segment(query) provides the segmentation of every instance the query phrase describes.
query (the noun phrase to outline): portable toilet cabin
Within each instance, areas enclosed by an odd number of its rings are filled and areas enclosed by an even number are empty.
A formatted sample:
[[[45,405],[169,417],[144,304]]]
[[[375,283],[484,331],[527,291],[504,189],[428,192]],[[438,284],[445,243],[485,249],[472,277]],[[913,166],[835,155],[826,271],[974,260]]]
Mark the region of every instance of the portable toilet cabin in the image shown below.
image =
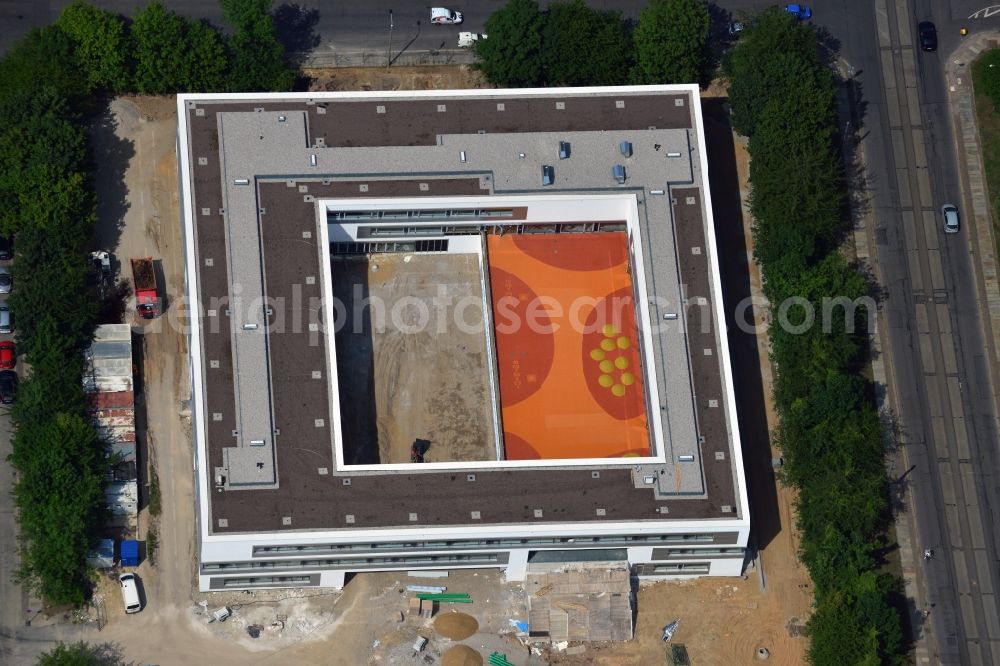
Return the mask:
[[[139,542],[136,540],[122,540],[120,547],[120,562],[121,566],[129,566],[133,567],[138,566],[140,562],[139,557]]]

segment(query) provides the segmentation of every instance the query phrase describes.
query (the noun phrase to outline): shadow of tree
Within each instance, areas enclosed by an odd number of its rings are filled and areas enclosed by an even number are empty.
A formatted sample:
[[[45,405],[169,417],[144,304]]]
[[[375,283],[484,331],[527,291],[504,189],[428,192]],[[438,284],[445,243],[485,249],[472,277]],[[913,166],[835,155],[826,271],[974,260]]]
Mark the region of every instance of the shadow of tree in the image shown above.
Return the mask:
[[[134,662],[124,660],[124,652],[120,644],[110,642],[105,642],[92,646],[92,653],[97,660],[104,666],[131,666]]]
[[[703,86],[709,84],[711,79],[719,74],[725,52],[730,48],[735,40],[733,35],[729,33],[730,24],[737,19],[731,12],[714,4],[708,4],[708,10],[711,21],[710,25],[707,49],[708,60],[705,68],[706,80],[701,82]]]
[[[94,185],[97,197],[97,221],[94,232],[94,244],[101,249],[114,250],[118,245],[121,233],[124,227],[124,218],[130,207],[125,175],[131,159],[136,155],[134,142],[118,136],[120,119],[109,102],[89,123],[89,145],[95,168]]]
[[[318,23],[320,14],[318,9],[304,7],[300,5],[287,3],[279,6],[272,12],[272,17],[276,30],[278,40],[285,48],[286,57],[290,64],[296,67],[301,66],[309,52],[319,46],[321,39],[314,29]]]

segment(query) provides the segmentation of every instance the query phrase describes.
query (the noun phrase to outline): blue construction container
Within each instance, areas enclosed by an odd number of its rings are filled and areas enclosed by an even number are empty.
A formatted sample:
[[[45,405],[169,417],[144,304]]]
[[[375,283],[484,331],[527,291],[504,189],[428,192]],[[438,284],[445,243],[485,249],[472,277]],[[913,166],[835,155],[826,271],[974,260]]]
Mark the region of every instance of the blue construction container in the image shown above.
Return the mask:
[[[139,558],[139,542],[136,540],[122,540],[120,548],[120,562],[121,566],[138,566],[140,561]]]

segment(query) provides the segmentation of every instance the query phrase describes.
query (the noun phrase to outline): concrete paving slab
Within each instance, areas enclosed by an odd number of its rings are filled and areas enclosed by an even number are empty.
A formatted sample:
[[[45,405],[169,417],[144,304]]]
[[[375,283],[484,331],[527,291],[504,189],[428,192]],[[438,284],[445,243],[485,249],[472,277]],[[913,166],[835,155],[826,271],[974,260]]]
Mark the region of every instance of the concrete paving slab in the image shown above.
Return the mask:
[[[904,234],[905,247],[910,250],[918,250],[917,234],[918,230],[913,211],[905,210],[900,213],[902,220],[902,226]]]
[[[912,28],[907,0],[895,0],[894,7],[896,15],[897,28],[897,32],[900,44],[904,46],[912,45]]]
[[[901,208],[912,208],[912,202],[911,189],[909,179],[909,168],[897,166],[896,173],[896,179],[899,195]]]
[[[926,141],[923,129],[919,128],[911,128],[911,137],[915,155],[913,165],[919,168],[923,168],[927,166],[926,146]]]
[[[938,217],[936,211],[925,209],[921,211],[922,225],[924,232],[925,245],[928,249],[939,250],[937,226]]]
[[[923,367],[924,373],[928,374],[932,374],[936,373],[936,367],[932,341],[929,334],[925,333],[918,334],[918,340],[920,351],[921,360]]]
[[[940,257],[940,252],[936,250],[928,250],[926,254],[931,275],[931,283],[930,287],[935,290],[945,289],[946,285],[944,279],[942,265]]]
[[[890,47],[891,41],[886,2],[883,0],[878,0],[875,4],[875,13],[878,42],[881,47]]]
[[[971,456],[967,431],[967,425],[964,417],[954,417],[952,420],[955,437],[958,448],[958,454],[960,459],[969,460]]]

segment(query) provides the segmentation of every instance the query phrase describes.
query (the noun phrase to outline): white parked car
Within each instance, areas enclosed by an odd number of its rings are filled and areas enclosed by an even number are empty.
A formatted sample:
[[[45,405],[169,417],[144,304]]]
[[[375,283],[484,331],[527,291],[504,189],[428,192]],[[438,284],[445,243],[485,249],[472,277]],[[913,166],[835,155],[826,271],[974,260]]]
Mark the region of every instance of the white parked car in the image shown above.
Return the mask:
[[[121,589],[126,613],[130,614],[137,613],[141,610],[141,604],[135,575],[131,573],[124,573],[119,576],[119,581]]]
[[[480,40],[484,40],[487,38],[487,34],[482,34],[470,32],[459,32],[458,46],[462,48],[468,48],[473,46]]]
[[[959,215],[957,207],[953,204],[944,204],[941,209],[945,233],[959,233]]]
[[[430,20],[432,24],[442,25],[453,24],[461,24],[464,18],[460,12],[440,7],[433,7],[430,11]]]

